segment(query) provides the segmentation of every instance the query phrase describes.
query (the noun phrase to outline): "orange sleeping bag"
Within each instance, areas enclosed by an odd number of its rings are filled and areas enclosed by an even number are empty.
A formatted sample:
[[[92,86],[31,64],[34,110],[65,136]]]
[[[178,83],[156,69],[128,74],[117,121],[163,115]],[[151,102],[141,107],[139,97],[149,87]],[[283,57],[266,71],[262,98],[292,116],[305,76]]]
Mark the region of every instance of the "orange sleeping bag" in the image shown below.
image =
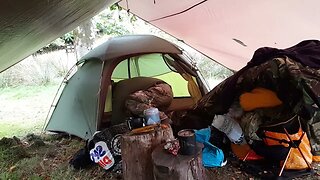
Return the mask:
[[[282,101],[277,97],[276,93],[270,90],[265,88],[258,87],[249,92],[248,92],[241,94],[239,100],[240,100],[240,104],[243,110],[246,111],[251,111],[258,108],[263,108],[274,107],[282,104]]]

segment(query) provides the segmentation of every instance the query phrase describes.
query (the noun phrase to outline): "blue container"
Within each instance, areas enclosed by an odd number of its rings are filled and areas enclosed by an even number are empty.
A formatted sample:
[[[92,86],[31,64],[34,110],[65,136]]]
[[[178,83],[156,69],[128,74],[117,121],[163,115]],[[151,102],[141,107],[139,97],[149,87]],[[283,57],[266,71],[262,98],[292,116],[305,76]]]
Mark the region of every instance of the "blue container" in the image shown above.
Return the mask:
[[[157,108],[153,108],[154,107],[144,110],[144,114],[145,122],[146,125],[150,125],[160,123],[160,121],[159,110]]]

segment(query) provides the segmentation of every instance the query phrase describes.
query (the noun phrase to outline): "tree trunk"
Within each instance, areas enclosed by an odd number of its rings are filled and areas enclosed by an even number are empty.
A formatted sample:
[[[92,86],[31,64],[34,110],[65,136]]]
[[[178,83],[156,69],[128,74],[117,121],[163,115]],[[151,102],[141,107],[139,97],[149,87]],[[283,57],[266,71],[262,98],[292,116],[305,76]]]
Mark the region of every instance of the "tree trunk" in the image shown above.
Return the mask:
[[[162,125],[160,126],[151,126],[154,130],[140,134],[130,132],[123,135],[121,141],[121,150],[123,169],[123,179],[128,180],[132,179],[135,180],[153,180],[153,169],[151,155],[152,151],[159,145],[163,143],[167,140],[171,140],[174,138],[171,127],[168,125]],[[132,130],[135,132],[139,132],[140,131]]]
[[[157,180],[202,180],[206,179],[205,169],[202,165],[202,149],[203,145],[197,142],[197,150],[195,155],[182,155],[178,154],[177,156],[170,154],[163,149],[163,145],[158,147],[153,151],[152,156],[153,165],[154,179]]]

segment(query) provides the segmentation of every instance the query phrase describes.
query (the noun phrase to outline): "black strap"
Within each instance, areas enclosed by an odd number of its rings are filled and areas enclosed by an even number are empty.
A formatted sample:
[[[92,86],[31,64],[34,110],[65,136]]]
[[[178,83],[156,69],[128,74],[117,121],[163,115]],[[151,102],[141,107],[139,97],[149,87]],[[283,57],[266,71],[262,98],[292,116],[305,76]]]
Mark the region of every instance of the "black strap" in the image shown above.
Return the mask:
[[[271,137],[264,135],[264,138],[268,138],[279,142],[280,144],[285,143],[290,145],[290,141],[288,141],[284,139],[279,139]]]

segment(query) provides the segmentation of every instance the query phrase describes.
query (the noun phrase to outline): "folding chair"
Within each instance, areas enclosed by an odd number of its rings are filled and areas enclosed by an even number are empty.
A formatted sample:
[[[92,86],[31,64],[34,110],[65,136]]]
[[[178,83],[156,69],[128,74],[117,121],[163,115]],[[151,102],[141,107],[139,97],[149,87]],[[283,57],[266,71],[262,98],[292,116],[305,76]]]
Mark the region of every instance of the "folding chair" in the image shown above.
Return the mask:
[[[308,166],[308,170],[312,170],[311,164],[308,162],[305,156],[300,148],[300,143],[301,145],[302,140],[306,133],[304,131],[299,140],[292,140],[287,130],[286,129],[285,127],[284,129],[285,133],[288,138],[290,141],[285,143],[289,144],[289,151],[287,155],[286,159],[285,159],[278,176],[281,176],[282,174],[288,159],[292,151],[292,147],[293,148],[299,149],[298,150],[300,154],[304,160],[304,161],[307,165]]]
[[[296,115],[295,116],[284,123],[283,126],[282,131],[275,132],[268,130],[263,130],[264,139],[266,144],[269,145],[282,145],[289,148],[289,150],[284,160],[278,175],[279,177],[283,175],[282,174],[286,166],[288,166],[288,169],[295,169],[295,166],[297,170],[302,169],[312,170],[311,164],[310,164],[312,161],[312,157],[310,144],[305,132],[301,129],[300,118]],[[296,118],[297,116],[298,118],[297,119],[299,124],[299,131],[293,134],[289,134],[288,130],[284,124],[289,122]],[[287,165],[289,160],[292,165]],[[293,157],[293,152],[296,156]],[[305,163],[304,165],[302,162],[303,160]]]

